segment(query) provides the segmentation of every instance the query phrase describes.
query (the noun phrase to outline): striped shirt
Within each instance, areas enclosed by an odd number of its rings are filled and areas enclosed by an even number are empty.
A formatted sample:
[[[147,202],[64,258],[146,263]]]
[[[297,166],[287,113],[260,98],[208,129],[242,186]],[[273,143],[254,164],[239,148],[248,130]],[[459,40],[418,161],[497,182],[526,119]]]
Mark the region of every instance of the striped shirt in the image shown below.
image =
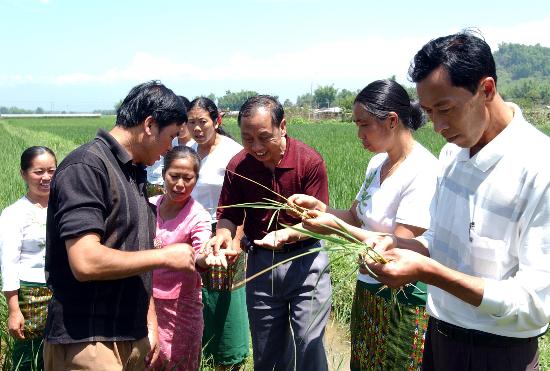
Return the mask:
[[[52,180],[47,219],[46,256],[46,269],[47,284],[54,293],[50,303],[45,333],[46,340],[51,343],[70,343],[90,341],[119,341],[140,339],[147,335],[146,319],[151,291],[151,272],[122,279],[112,280],[80,282],[76,280],[70,268],[65,245],[66,240],[92,233],[99,234],[103,245],[125,251],[145,250],[152,247],[155,230],[155,215],[148,201],[145,189],[146,173],[143,167],[134,165],[128,152],[107,132],[100,130],[94,140],[70,153],[59,166]]]
[[[525,121],[519,108],[515,104],[510,104],[514,111],[514,118],[508,126],[474,156],[470,158],[468,148],[464,149],[451,144],[445,145],[440,155],[441,173],[438,179],[438,186],[432,207],[432,223],[430,229],[419,238],[429,249],[431,257],[451,269],[484,279],[485,287],[481,306],[475,307],[434,286],[429,286],[427,308],[430,314],[441,320],[464,328],[475,329],[503,336],[523,338],[536,336],[545,332],[550,316],[550,168],[547,163],[550,156],[550,139]]]

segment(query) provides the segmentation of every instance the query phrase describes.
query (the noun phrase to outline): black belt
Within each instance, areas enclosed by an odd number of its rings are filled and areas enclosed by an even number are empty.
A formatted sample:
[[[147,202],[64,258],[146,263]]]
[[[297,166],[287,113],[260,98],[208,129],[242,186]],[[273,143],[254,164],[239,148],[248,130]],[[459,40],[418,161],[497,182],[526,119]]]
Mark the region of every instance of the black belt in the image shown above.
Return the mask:
[[[483,346],[504,347],[525,344],[533,341],[537,341],[537,337],[523,338],[519,338],[503,336],[472,329],[467,329],[439,320],[431,316],[429,325],[433,326],[433,330],[442,335],[460,342]]]
[[[276,253],[287,253],[295,251],[304,248],[311,247],[316,244],[319,240],[318,239],[310,238],[300,241],[283,245],[281,249],[271,249],[259,246],[251,242],[247,237],[248,236],[244,236],[241,240],[241,248],[247,253],[253,253],[259,249],[265,250],[272,251]]]

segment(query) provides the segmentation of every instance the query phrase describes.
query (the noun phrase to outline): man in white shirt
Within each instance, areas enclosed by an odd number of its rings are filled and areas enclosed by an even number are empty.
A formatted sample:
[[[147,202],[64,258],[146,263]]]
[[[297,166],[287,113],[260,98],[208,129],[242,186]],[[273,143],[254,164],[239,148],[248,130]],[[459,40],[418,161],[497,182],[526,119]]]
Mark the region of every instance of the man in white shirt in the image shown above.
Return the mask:
[[[546,163],[550,155],[550,139],[525,121],[518,106],[504,102],[496,89],[496,68],[490,48],[482,39],[468,33],[459,33],[430,41],[416,55],[408,73],[417,86],[420,103],[433,121],[434,129],[449,142],[441,151],[437,190],[431,208],[432,224],[423,236],[416,239],[402,239],[391,235],[375,237],[370,241],[390,262],[386,264],[369,263],[369,267],[381,281],[393,288],[418,280],[428,283],[428,310],[431,316],[424,353],[423,370],[482,370],[495,369],[529,370],[538,369],[538,336],[545,334],[550,318],[550,170]]]

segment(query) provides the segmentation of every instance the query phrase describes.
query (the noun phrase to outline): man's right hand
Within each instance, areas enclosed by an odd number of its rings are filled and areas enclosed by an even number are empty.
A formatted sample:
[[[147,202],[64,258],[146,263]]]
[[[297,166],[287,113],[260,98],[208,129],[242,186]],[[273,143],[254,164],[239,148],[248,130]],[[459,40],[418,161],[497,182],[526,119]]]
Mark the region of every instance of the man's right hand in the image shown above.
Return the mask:
[[[177,243],[165,247],[158,250],[164,254],[165,267],[168,269],[173,270],[189,272],[195,272],[195,252],[192,246],[188,244],[182,243]]]

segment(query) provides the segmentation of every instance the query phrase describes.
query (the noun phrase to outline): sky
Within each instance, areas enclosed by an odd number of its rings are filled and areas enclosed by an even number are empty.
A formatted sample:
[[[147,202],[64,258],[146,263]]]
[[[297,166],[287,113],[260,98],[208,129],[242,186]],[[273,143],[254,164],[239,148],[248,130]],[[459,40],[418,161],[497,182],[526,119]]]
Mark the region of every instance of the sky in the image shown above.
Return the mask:
[[[159,80],[178,94],[191,98],[212,93],[219,97],[227,91],[252,90],[295,102],[297,96],[313,91],[320,86],[331,85],[339,89],[357,90],[374,80],[395,75],[398,82],[411,86],[407,78],[408,66],[415,53],[429,40],[468,28],[477,28],[494,51],[502,41],[550,47],[550,4],[549,0],[517,1],[502,0],[498,2],[475,0],[446,1],[282,0],[139,1],[83,0],[0,0],[0,106],[16,106],[21,108],[85,112],[97,109],[111,109],[137,84],[151,79]]]

